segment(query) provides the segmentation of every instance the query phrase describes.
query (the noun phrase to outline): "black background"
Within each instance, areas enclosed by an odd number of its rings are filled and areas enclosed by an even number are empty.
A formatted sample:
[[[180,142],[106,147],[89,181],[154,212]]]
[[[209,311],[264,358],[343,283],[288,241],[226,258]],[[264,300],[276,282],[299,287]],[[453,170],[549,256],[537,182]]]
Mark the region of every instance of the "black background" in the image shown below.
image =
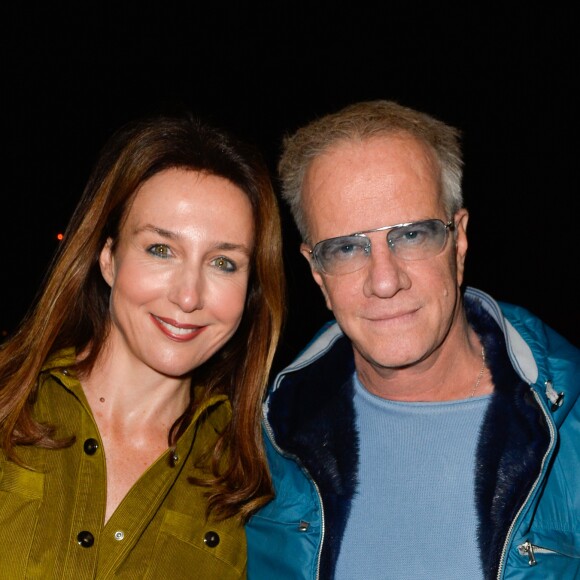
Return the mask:
[[[316,117],[358,100],[388,98],[422,109],[462,130],[465,157],[464,200],[471,213],[466,283],[491,293],[495,298],[525,306],[574,343],[580,345],[578,294],[577,141],[577,46],[572,9],[553,3],[535,8],[523,2],[493,7],[464,2],[461,8],[408,2],[405,9],[385,2],[349,2],[340,7],[333,2],[212,3],[108,3],[84,1],[69,6],[53,3],[5,3],[1,9],[2,45],[2,211],[3,239],[0,326],[4,334],[12,332],[33,298],[57,243],[56,234],[64,229],[102,144],[119,125],[137,116],[184,106],[260,145],[274,173],[283,134]],[[286,363],[329,316],[298,250],[299,240],[286,208],[282,205],[290,313],[277,364]]]

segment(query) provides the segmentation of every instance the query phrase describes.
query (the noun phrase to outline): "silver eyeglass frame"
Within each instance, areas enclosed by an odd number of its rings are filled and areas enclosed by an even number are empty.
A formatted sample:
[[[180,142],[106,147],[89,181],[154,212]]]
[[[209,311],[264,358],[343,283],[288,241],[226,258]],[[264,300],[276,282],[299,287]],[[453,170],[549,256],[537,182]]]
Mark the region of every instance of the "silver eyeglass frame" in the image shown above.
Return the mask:
[[[366,234],[385,231],[401,227],[406,227],[423,223],[437,221],[444,225],[446,237],[441,252],[445,246],[448,232],[456,230],[456,222],[452,219],[446,223],[442,220],[438,218],[430,218],[432,219],[419,220],[411,222],[407,222],[376,228],[328,238],[321,240],[314,245],[312,249],[306,249],[316,264],[319,270],[329,275],[334,275],[325,271],[316,254],[316,249],[322,244],[329,241],[345,237],[367,237]],[[358,268],[350,273],[358,271]]]

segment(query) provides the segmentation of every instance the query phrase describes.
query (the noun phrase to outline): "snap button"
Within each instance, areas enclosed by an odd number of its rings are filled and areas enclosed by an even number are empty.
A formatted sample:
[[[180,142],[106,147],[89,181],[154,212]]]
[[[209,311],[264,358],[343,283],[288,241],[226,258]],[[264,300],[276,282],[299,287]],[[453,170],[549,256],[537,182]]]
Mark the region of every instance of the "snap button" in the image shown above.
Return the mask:
[[[86,531],[81,531],[77,536],[77,541],[82,547],[87,548],[93,546],[94,542],[94,537],[90,532]]]
[[[204,542],[207,546],[212,548],[217,546],[220,542],[220,538],[217,532],[213,531],[210,531],[205,534],[204,538]]]
[[[88,455],[94,455],[98,449],[99,448],[99,444],[97,440],[93,438],[90,438],[85,441],[83,446],[84,450],[84,452]]]
[[[117,541],[120,541],[124,539],[124,532],[120,530],[114,533],[114,536]]]
[[[179,461],[179,457],[175,450],[172,450],[169,455],[169,466],[173,468],[177,465]]]

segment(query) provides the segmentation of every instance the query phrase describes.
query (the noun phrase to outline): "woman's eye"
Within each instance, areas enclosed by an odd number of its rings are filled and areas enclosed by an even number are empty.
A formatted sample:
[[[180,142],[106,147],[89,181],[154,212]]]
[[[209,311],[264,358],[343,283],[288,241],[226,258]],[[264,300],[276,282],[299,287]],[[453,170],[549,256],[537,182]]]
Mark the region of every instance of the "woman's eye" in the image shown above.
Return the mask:
[[[221,256],[216,258],[212,261],[213,265],[217,267],[218,269],[223,270],[228,272],[232,272],[236,270],[235,264],[230,260],[225,257]]]
[[[148,247],[147,251],[152,254],[159,257],[164,258],[168,258],[171,252],[169,246],[162,244],[155,244]]]

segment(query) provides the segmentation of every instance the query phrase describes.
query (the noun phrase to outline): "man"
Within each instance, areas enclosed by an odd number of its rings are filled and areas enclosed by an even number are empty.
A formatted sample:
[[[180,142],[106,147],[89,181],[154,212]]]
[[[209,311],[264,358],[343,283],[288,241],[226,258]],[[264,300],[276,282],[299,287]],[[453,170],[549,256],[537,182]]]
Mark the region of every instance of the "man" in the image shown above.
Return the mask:
[[[580,578],[580,351],[524,309],[497,302],[481,291],[462,287],[467,245],[468,211],[462,206],[462,162],[458,131],[426,114],[386,101],[358,103],[311,123],[287,139],[279,167],[283,191],[303,240],[301,249],[336,321],[325,326],[295,361],[276,377],[265,406],[266,445],[276,497],[247,523],[250,579],[413,579]]]

